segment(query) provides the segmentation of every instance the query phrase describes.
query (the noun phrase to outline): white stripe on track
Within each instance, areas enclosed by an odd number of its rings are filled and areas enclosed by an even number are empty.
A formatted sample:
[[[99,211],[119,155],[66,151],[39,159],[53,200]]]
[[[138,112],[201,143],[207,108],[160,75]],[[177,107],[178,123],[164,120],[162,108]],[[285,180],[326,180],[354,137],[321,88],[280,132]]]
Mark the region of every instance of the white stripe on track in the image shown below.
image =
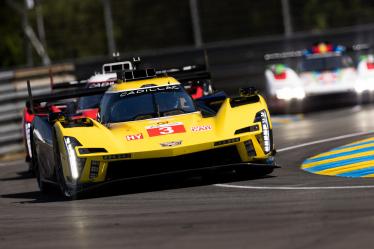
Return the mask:
[[[374,131],[371,131],[367,132],[360,132],[351,134],[343,135],[335,137],[324,139],[314,141],[301,144],[284,148],[278,149],[277,152],[282,152],[300,148],[305,147],[312,145],[328,142],[339,140],[352,137],[367,135],[372,134],[374,133]]]
[[[370,185],[364,186],[366,185],[352,186],[328,186],[312,187],[308,187],[278,186],[248,186],[225,184],[214,184],[214,186],[221,187],[230,188],[243,189],[247,189],[268,190],[327,190],[348,189],[370,189],[374,188],[374,185]]]

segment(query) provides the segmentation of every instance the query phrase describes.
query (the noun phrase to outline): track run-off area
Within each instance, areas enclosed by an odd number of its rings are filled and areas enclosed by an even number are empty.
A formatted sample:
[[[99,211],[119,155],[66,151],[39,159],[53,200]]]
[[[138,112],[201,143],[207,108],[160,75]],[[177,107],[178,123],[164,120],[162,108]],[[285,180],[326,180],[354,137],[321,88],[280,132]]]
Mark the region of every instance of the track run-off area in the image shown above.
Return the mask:
[[[276,157],[281,167],[268,176],[260,178],[238,175],[231,172],[222,172],[209,177],[168,177],[160,179],[146,179],[122,183],[100,190],[84,199],[69,201],[54,195],[43,195],[39,193],[35,179],[26,173],[27,165],[22,161],[0,162],[0,248],[184,248],[344,248],[371,248],[374,241],[372,234],[374,227],[374,179],[369,178],[328,175],[305,169],[323,165],[332,168],[333,162],[369,156],[370,148],[368,144],[374,136],[374,106],[364,106],[306,114],[301,118],[290,118],[288,122],[275,117],[274,138],[278,153]]]

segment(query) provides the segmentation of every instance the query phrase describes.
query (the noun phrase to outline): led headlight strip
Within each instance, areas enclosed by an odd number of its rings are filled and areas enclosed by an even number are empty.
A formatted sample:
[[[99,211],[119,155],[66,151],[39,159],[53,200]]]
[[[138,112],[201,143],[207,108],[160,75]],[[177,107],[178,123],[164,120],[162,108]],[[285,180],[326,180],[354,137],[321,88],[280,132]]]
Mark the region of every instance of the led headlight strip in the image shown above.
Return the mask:
[[[64,137],[64,140],[66,149],[68,156],[71,174],[71,175],[74,180],[76,180],[79,178],[80,170],[84,165],[84,162],[82,166],[82,162],[77,158],[76,153],[74,148],[81,145],[75,138],[71,137]]]
[[[30,137],[30,131],[31,125],[30,123],[26,123],[25,126],[26,139],[27,147],[28,152],[30,157],[32,158],[31,142]]]
[[[271,150],[271,144],[270,131],[270,127],[267,113],[264,109],[256,114],[255,122],[261,122],[262,127],[263,145],[264,150],[266,154],[270,152]]]

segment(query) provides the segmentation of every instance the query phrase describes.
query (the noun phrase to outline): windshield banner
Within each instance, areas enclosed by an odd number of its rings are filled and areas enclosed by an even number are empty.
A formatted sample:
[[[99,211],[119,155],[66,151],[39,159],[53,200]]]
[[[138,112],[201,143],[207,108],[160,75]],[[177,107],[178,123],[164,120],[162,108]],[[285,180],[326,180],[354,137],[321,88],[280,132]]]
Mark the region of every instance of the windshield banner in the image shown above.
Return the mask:
[[[135,95],[151,93],[162,92],[170,91],[179,90],[181,89],[179,85],[168,85],[164,86],[152,87],[146,88],[142,88],[126,91],[121,93],[120,96],[121,97],[133,96]]]

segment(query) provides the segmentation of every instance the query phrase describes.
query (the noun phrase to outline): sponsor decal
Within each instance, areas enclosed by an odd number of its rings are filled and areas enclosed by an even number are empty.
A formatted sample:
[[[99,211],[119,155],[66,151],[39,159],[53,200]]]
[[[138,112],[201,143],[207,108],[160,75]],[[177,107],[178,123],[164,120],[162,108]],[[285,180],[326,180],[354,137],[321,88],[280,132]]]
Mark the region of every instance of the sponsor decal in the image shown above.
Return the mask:
[[[319,81],[320,81],[327,84],[333,83],[337,80],[337,76],[336,73],[321,73],[319,77]]]
[[[133,135],[127,135],[126,138],[127,141],[130,141],[143,139],[143,134],[141,133]]]
[[[163,147],[172,147],[177,146],[182,144],[182,140],[177,140],[179,141],[174,141],[161,143],[159,144]]]
[[[195,126],[191,127],[191,131],[194,132],[208,131],[212,130],[212,126],[210,125],[204,125],[202,126]]]
[[[180,86],[178,85],[167,85],[165,86],[153,87],[147,88],[143,88],[126,91],[121,93],[120,96],[121,97],[131,96],[136,95],[149,93],[160,92],[171,91],[176,90],[180,90]]]
[[[186,132],[184,125],[180,122],[176,122],[178,123],[166,124],[165,124],[154,126],[150,126],[146,127],[148,134],[151,137],[163,135],[167,135],[177,133],[182,133]]]
[[[170,123],[167,121],[160,121],[162,122],[158,122],[157,125],[162,125]]]
[[[88,83],[88,88],[95,88],[108,87],[114,84],[114,81],[107,81],[103,82],[92,82]]]

